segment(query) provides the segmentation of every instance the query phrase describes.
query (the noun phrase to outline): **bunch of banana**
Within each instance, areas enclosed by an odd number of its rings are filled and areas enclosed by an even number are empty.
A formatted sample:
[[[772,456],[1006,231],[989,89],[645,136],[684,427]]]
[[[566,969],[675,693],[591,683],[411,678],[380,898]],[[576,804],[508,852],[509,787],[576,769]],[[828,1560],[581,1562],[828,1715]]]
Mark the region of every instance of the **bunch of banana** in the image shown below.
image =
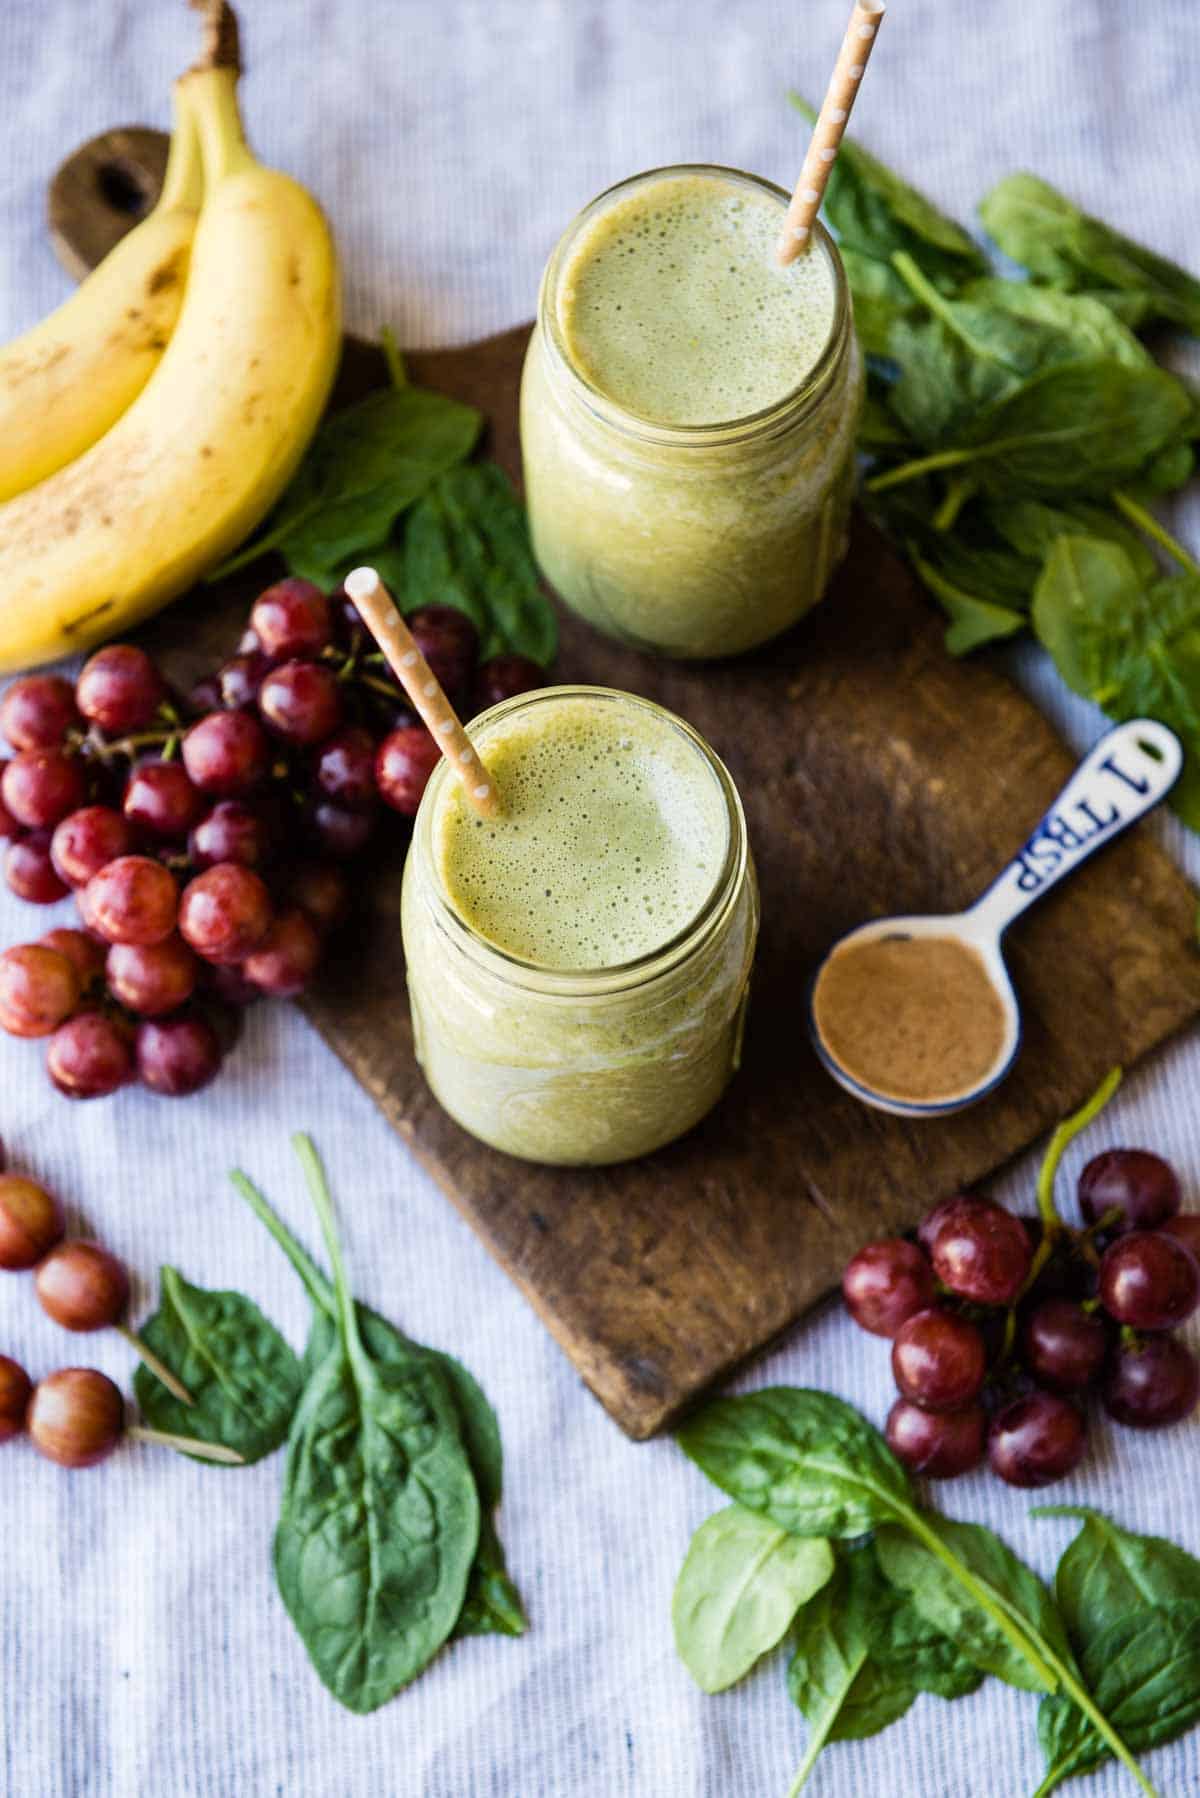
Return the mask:
[[[247,146],[237,106],[235,65],[190,70],[176,85],[177,124],[165,200],[40,331],[65,342],[76,371],[65,384],[73,391],[106,361],[126,360],[123,376],[105,374],[103,402],[66,390],[55,413],[54,440],[22,468],[24,490],[0,503],[0,560],[5,598],[0,604],[0,672],[25,668],[83,650],[130,627],[176,596],[241,542],[280,495],[315,429],[332,385],[341,346],[338,264],[328,225],[313,196],[291,179],[260,164]],[[109,281],[98,284],[115,256],[134,267],[134,292],[145,292],[147,269],[134,237],[187,215],[196,133],[204,187],[177,322],[161,355],[138,333],[123,338],[121,356],[107,327],[120,309],[108,299]],[[24,430],[38,438],[46,426],[40,383],[54,375],[54,362],[44,358],[40,376],[27,375],[21,408]]]

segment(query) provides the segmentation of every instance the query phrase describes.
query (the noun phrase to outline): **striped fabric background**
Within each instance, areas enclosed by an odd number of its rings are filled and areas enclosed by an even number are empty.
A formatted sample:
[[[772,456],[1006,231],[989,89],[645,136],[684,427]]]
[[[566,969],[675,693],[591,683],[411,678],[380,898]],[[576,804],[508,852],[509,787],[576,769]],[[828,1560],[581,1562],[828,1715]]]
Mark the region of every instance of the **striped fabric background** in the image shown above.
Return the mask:
[[[634,1448],[609,1424],[513,1289],[300,1018],[277,1005],[256,1011],[234,1065],[215,1089],[180,1105],[132,1094],[73,1110],[49,1094],[34,1046],[0,1040],[0,1128],[16,1159],[45,1177],[140,1274],[139,1307],[149,1308],[162,1260],[203,1283],[250,1291],[298,1344],[306,1321],[298,1283],[224,1181],[229,1166],[245,1165],[308,1239],[315,1234],[286,1145],[290,1130],[310,1128],[330,1165],[358,1290],[421,1338],[455,1349],[480,1376],[500,1411],[510,1474],[501,1524],[534,1625],[524,1641],[459,1643],[408,1693],[369,1720],[341,1713],[313,1678],[272,1586],[269,1555],[281,1460],[242,1473],[201,1469],[163,1452],[129,1448],[98,1472],[65,1475],[18,1442],[0,1452],[0,1793],[26,1798],[782,1798],[806,1736],[774,1666],[720,1699],[702,1698],[673,1656],[670,1591],[691,1530],[720,1500],[668,1441]],[[529,316],[543,259],[573,210],[613,179],[660,162],[710,158],[791,182],[803,140],[783,90],[818,93],[845,21],[839,0],[244,0],[245,108],[256,145],[316,188],[338,225],[353,326],[368,332],[389,320],[407,343],[460,341]],[[994,1],[986,6],[895,0],[866,87],[859,124],[866,141],[962,216],[1001,173],[1027,165],[1164,251],[1200,268],[1200,26],[1193,0]],[[195,26],[179,0],[6,0],[0,15],[0,336],[29,324],[68,290],[43,234],[44,183],[80,139],[116,122],[166,120],[168,79],[194,56]],[[952,1709],[926,1697],[884,1739],[832,1748],[813,1777],[812,1798],[1018,1798],[1040,1779],[1032,1698],[992,1683]],[[1152,1440],[1105,1432],[1070,1494],[1200,1551],[1198,1424]],[[1142,1141],[1173,1156],[1200,1208],[1200,1045],[1190,1039],[1134,1077],[1092,1142]],[[888,1401],[886,1350],[828,1310],[746,1379],[830,1386],[881,1419]],[[23,1278],[0,1279],[0,1346],[41,1374],[70,1359],[99,1365],[128,1385],[131,1357],[117,1336],[70,1341],[41,1315]],[[1040,1569],[1051,1569],[1069,1526],[1028,1520],[1025,1497],[978,1477],[943,1492],[952,1514],[988,1521]],[[1014,668],[1082,749],[1098,731],[1098,717],[1065,697],[1031,650],[1016,651]],[[1200,1734],[1150,1758],[1152,1776],[1174,1798],[1200,1791]],[[30,938],[50,925],[0,891],[0,943]],[[1170,846],[1200,875],[1200,846],[1164,820]],[[1132,1788],[1110,1768],[1079,1791],[1114,1798]],[[996,1189],[1028,1204],[1032,1173],[1027,1163]],[[0,604],[19,600],[0,568]]]

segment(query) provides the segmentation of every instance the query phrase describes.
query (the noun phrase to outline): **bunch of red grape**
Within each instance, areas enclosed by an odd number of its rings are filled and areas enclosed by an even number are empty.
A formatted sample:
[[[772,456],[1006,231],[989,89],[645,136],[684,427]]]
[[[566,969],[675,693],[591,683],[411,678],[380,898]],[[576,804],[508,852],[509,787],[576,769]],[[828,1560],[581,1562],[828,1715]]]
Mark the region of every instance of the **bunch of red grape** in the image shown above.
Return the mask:
[[[0,955],[0,1027],[16,1036],[49,1038],[47,1064],[53,1085],[72,1098],[105,1096],[133,1079],[172,1097],[196,1091],[214,1077],[236,1032],[236,1009],[266,995],[292,998],[304,990],[321,957],[324,937],[345,917],[350,889],[341,864],[367,851],[386,816],[412,819],[440,753],[342,591],[328,597],[310,582],[291,577],[271,586],[256,599],[238,652],[183,698],[173,693],[148,654],[133,645],[112,645],[91,656],[74,685],[58,676],[34,675],[13,682],[0,705],[0,726],[15,754],[0,766],[0,839],[7,839],[4,879],[22,899],[46,905],[74,893],[83,928],[58,930]],[[455,608],[430,605],[406,619],[432,670],[464,716],[545,683],[541,666],[509,654],[478,663],[479,639],[470,618]]]
[[[1192,1413],[1200,1396],[1200,1365],[1192,1351],[1170,1332],[1200,1307],[1200,1215],[1180,1214],[1180,1185],[1171,1165],[1147,1150],[1112,1149],[1091,1160],[1080,1175],[1078,1193],[1084,1228],[1022,1220],[986,1198],[960,1194],[939,1202],[921,1222],[914,1241],[899,1237],[870,1243],[850,1261],[843,1276],[844,1303],[861,1328],[892,1339],[892,1371],[900,1394],[885,1429],[891,1448],[910,1469],[937,1478],[954,1477],[987,1459],[994,1472],[1015,1487],[1039,1487],[1065,1477],[1081,1462],[1087,1445],[1086,1394],[1094,1389],[1111,1418],[1140,1429],[1162,1428]]]

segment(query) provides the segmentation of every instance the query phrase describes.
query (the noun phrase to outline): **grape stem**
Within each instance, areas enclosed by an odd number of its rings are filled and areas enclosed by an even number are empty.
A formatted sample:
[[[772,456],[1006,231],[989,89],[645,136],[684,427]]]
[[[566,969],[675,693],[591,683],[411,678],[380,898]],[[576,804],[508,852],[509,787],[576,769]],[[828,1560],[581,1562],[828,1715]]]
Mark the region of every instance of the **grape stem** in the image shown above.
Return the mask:
[[[1018,1306],[1032,1289],[1067,1227],[1056,1209],[1053,1192],[1057,1172],[1067,1147],[1099,1114],[1112,1098],[1121,1083],[1124,1070],[1114,1066],[1083,1106],[1060,1123],[1052,1134],[1038,1175],[1036,1191],[1039,1214],[1043,1224],[1043,1235],[1031,1260],[1030,1267],[1014,1302]]]
[[[131,1346],[150,1371],[180,1402],[189,1407],[194,1406],[194,1400],[186,1387],[138,1336],[135,1332],[125,1325],[118,1322],[115,1327]]]

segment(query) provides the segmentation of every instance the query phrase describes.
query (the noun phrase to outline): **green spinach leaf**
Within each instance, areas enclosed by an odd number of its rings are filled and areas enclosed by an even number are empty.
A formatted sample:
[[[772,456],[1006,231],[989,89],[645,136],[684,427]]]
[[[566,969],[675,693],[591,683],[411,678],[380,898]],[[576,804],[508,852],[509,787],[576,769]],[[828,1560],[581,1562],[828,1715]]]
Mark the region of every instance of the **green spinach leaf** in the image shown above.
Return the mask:
[[[274,549],[282,554],[292,572],[329,587],[369,546],[384,542],[396,518],[443,472],[467,457],[478,436],[483,419],[476,409],[425,388],[407,386],[381,390],[332,415],[321,425],[293,479],[267,521],[263,533],[214,572],[214,580]]]
[[[1122,547],[1112,541],[1068,535],[1055,542],[1037,585],[1032,612],[1034,628],[1068,686],[1100,706],[1115,722],[1148,715],[1172,727],[1185,745],[1185,769],[1171,794],[1171,804],[1190,827],[1200,829],[1200,578],[1185,574],[1162,577],[1147,585]]]
[[[1176,1738],[1200,1720],[1200,1600],[1184,1600],[1147,1605],[1125,1612],[1087,1641],[1081,1653],[1082,1672],[1096,1702],[1130,1749],[1139,1754]],[[1065,1778],[1091,1770],[1109,1757],[1110,1751],[1080,1710],[1064,1695],[1045,1697],[1039,1707],[1038,1736],[1049,1769],[1038,1795],[1050,1792]]]
[[[706,1520],[694,1534],[675,1587],[672,1609],[675,1644],[681,1660],[704,1691],[715,1694],[736,1682],[783,1637],[796,1614],[831,1577],[835,1563],[828,1543],[819,1537],[795,1537],[761,1515],[733,1504]]]
[[[843,244],[887,264],[895,251],[907,251],[918,258],[933,278],[953,286],[972,275],[987,273],[987,261],[969,234],[853,139],[844,137],[825,192],[825,212]],[[788,100],[812,124],[817,112],[794,92]]]
[[[292,1424],[280,1520],[275,1539],[275,1568],[281,1595],[322,1681],[347,1708],[363,1714],[377,1708],[420,1672],[452,1633],[461,1611],[479,1537],[481,1508],[453,1402],[442,1371],[417,1351],[382,1362],[369,1350],[347,1283],[323,1174],[310,1142],[297,1141],[333,1267],[337,1314],[334,1337],[316,1364]]]
[[[1103,506],[1083,500],[1064,499],[1054,504],[1030,497],[990,497],[983,503],[989,526],[1032,566],[1030,597],[1042,564],[1059,538],[1067,535],[1103,538],[1121,546],[1132,561],[1140,577],[1148,581],[1157,578],[1160,567],[1141,535],[1116,514]]]
[[[443,1377],[456,1410],[463,1441],[475,1480],[482,1515],[478,1547],[454,1636],[489,1633],[522,1635],[528,1626],[521,1600],[510,1575],[492,1515],[502,1498],[503,1459],[498,1420],[481,1387],[466,1367],[450,1354],[416,1345],[384,1317],[363,1304],[356,1304],[356,1315],[369,1351],[381,1361],[405,1365],[412,1354],[427,1358]],[[331,1350],[335,1339],[336,1295],[328,1279],[256,1187],[241,1174],[233,1174],[233,1183],[284,1251],[307,1290],[313,1306],[313,1319],[302,1365],[307,1380]]]
[[[1154,364],[1149,352],[1105,304],[1090,295],[1066,293],[1029,282],[1011,281],[994,276],[971,282],[960,296],[963,306],[999,314],[1038,328],[1042,335],[1042,352],[1037,365],[1044,366],[1053,361],[1086,360],[1111,358],[1136,368]]]
[[[907,1594],[927,1623],[950,1638],[973,1665],[1024,1690],[1052,1691],[1055,1681],[1046,1679],[997,1623],[996,1610],[1030,1631],[1035,1644],[1045,1644],[1059,1661],[1071,1667],[1072,1656],[1062,1621],[1045,1586],[993,1533],[982,1526],[958,1522],[930,1514],[924,1519],[932,1532],[970,1576],[977,1592],[953,1574],[930,1546],[905,1529],[887,1526],[877,1531],[876,1546],[884,1575]],[[980,1604],[977,1593],[985,1595],[994,1609]]]
[[[856,248],[843,239],[838,246],[852,296],[855,327],[861,347],[866,354],[878,357],[889,356],[889,333],[898,319],[912,312],[914,304],[912,295],[889,261],[883,261]]]
[[[917,553],[912,553],[913,566],[924,583],[939,601],[950,620],[944,639],[946,648],[951,655],[962,656],[989,643],[1007,639],[1025,628],[1028,620],[1023,612],[987,599],[955,584],[933,564]]]
[[[470,616],[478,629],[485,659],[503,650],[524,655],[545,666],[555,658],[557,637],[554,609],[540,582],[529,541],[526,513],[498,465],[484,462],[456,467],[432,482],[405,521],[403,598],[406,609],[434,603],[455,605]]]
[[[1081,1644],[1102,1631],[1120,1615],[1147,1606],[1186,1600],[1200,1603],[1200,1560],[1166,1538],[1129,1532],[1092,1507],[1051,1505],[1035,1508],[1034,1516],[1079,1518],[1083,1525],[1059,1560],[1055,1584],[1057,1603],[1071,1637]]]
[[[1017,173],[1002,180],[980,203],[979,212],[984,227],[1005,253],[1040,279],[1068,290],[1087,290],[1128,295],[1137,303],[1137,322],[1142,325],[1159,319],[1200,335],[1200,279],[1078,208],[1048,183],[1029,173]]]
[[[677,1432],[681,1447],[709,1478],[745,1509],[761,1513],[797,1536],[856,1537],[893,1518],[913,1502],[909,1478],[877,1430],[850,1405],[823,1391],[777,1387],[734,1398],[717,1398],[696,1412]]]
[[[191,1284],[171,1266],[162,1267],[160,1307],[139,1332],[149,1346],[183,1382],[195,1402],[191,1407],[181,1404],[143,1364],[134,1373],[134,1388],[141,1414],[152,1427],[169,1434],[194,1437],[235,1450],[248,1465],[276,1450],[286,1439],[301,1391],[300,1363],[287,1342],[251,1300],[234,1291],[207,1291]]]

